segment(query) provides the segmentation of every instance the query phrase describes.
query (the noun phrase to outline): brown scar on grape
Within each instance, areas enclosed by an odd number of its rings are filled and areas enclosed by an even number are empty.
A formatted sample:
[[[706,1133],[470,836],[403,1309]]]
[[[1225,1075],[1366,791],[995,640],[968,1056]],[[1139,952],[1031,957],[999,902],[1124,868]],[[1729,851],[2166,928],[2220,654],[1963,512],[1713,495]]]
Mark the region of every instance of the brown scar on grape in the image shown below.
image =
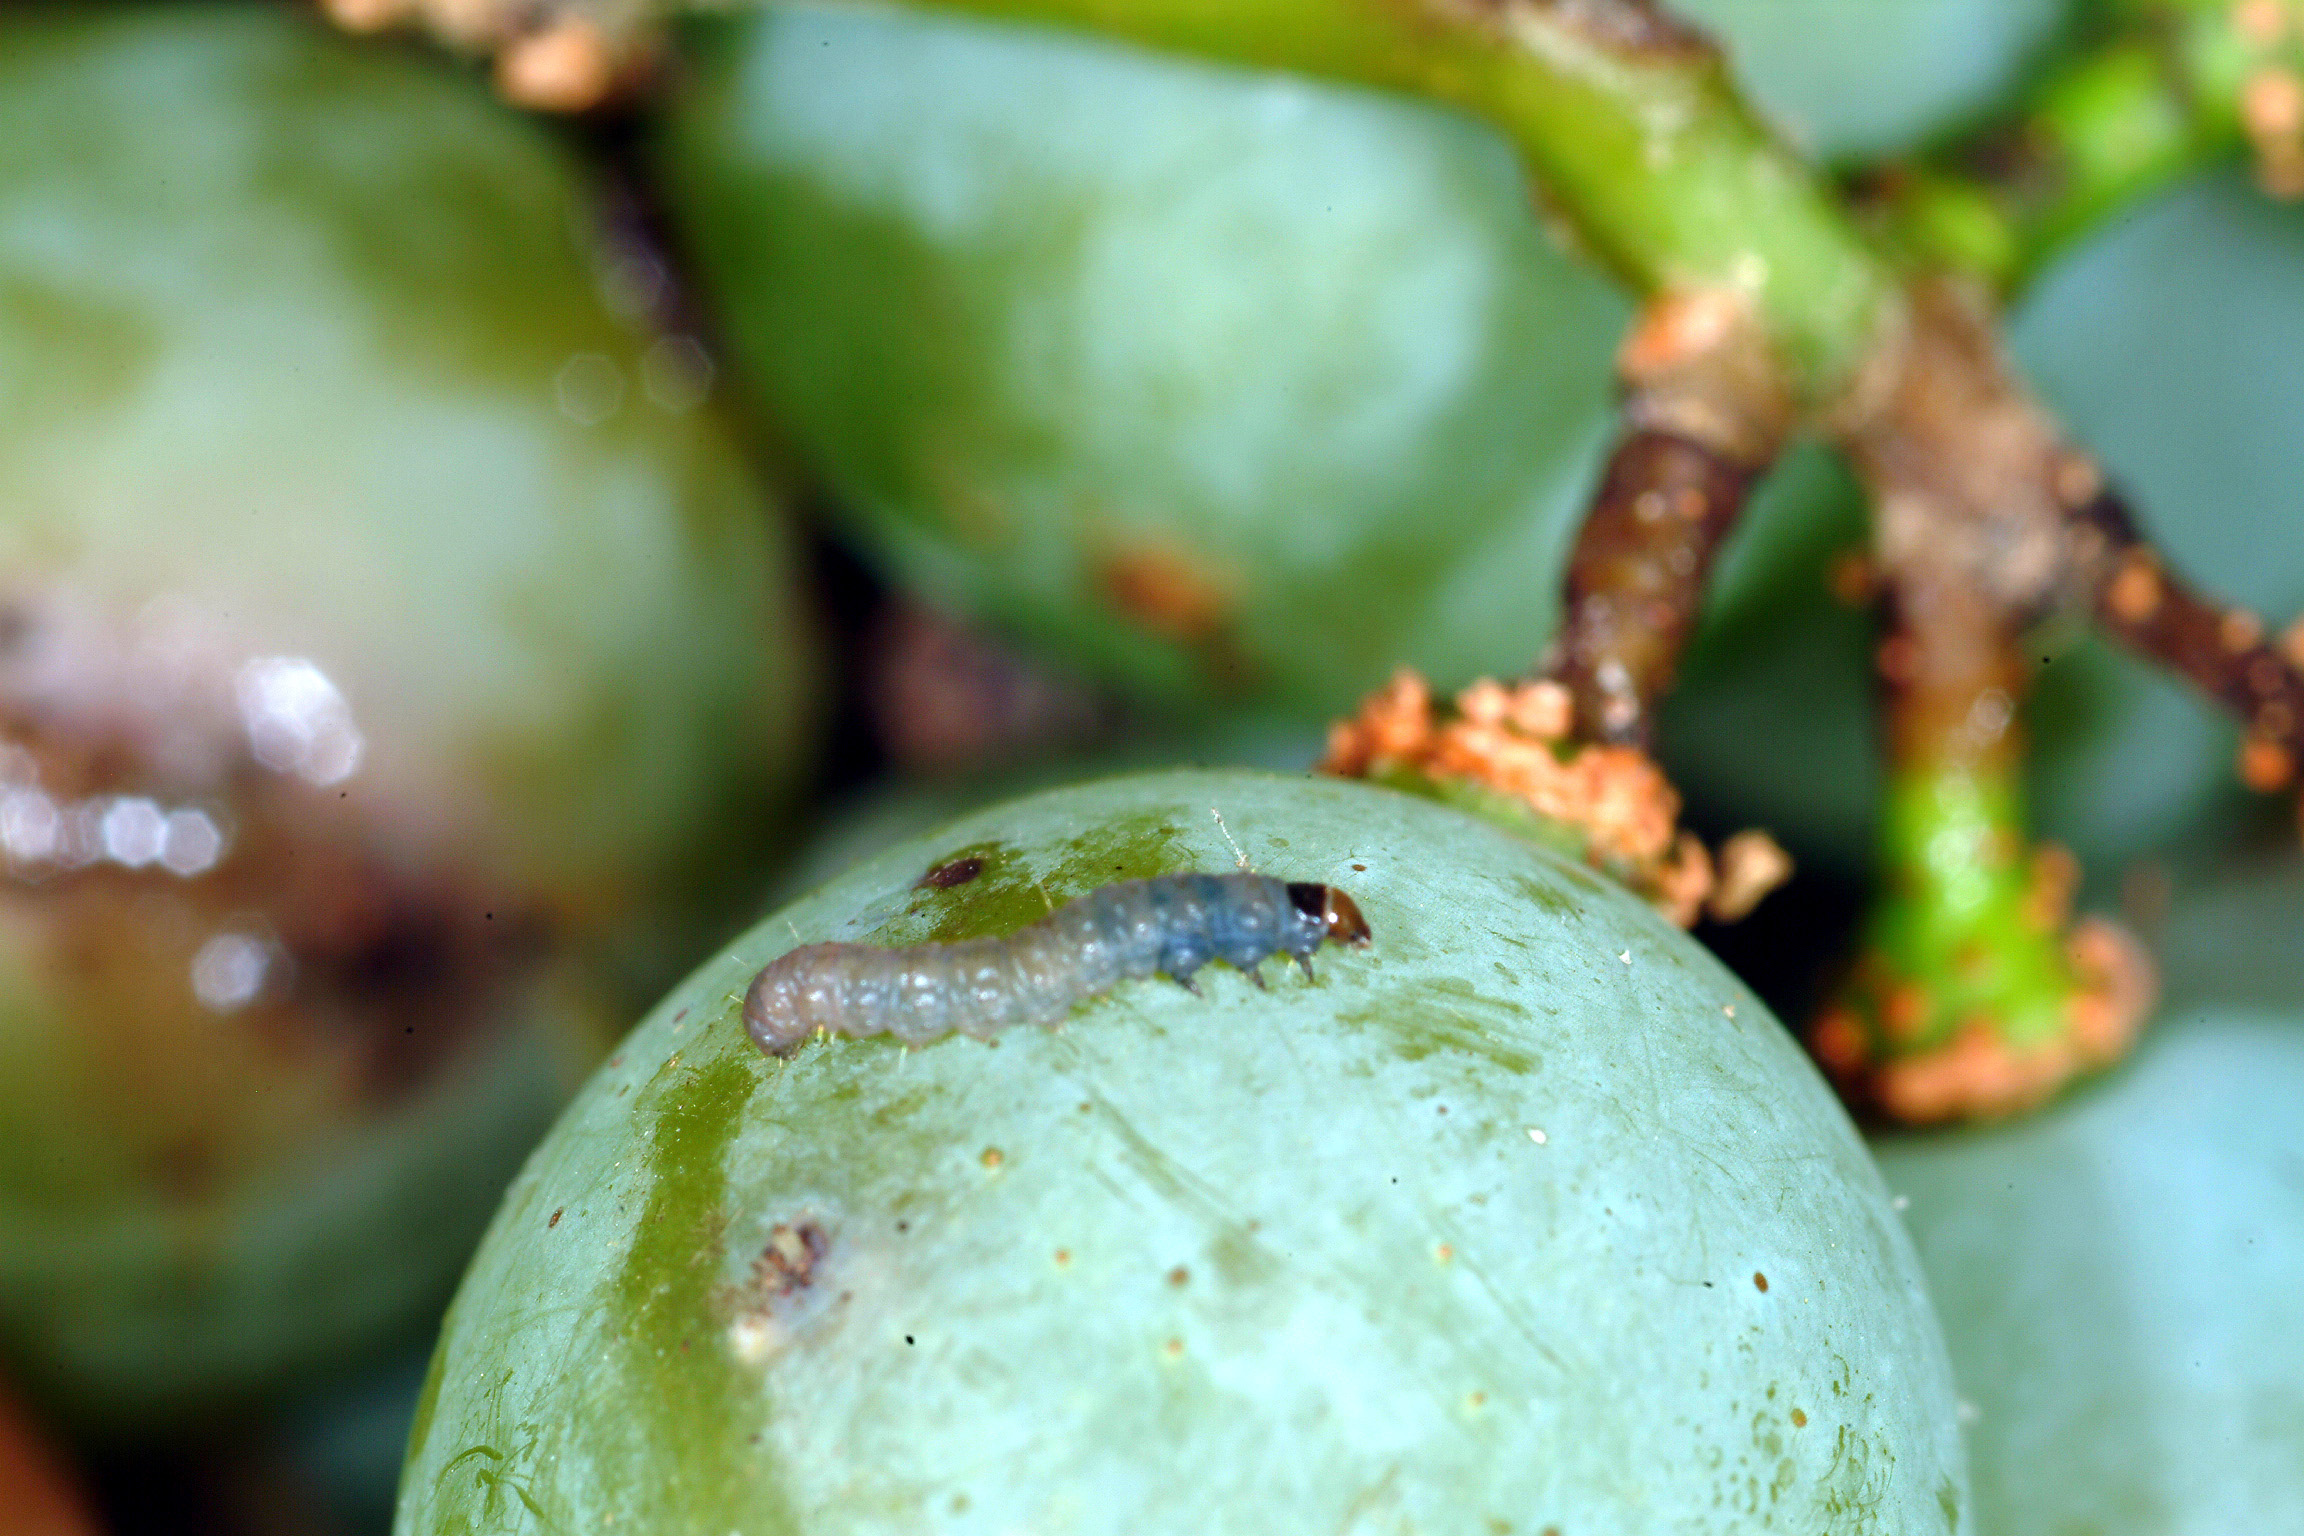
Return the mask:
[[[949,889],[973,881],[983,872],[985,861],[981,856],[967,855],[940,864],[928,870],[915,884],[915,888]]]
[[[787,1296],[809,1287],[831,1243],[820,1223],[805,1218],[798,1223],[780,1223],[773,1227],[767,1244],[752,1264],[752,1285],[761,1296]]]
[[[555,923],[547,893],[496,885],[449,846],[419,842],[406,811],[354,774],[323,784],[260,761],[232,695],[244,655],[145,633],[107,610],[36,589],[9,595],[0,612],[0,782],[62,821],[137,800],[207,818],[215,839],[206,864],[176,869],[94,853],[0,851],[0,915],[15,924],[68,1016],[122,1020],[120,1028],[88,1034],[112,1082],[164,1084],[214,1068],[221,1053],[335,1063],[362,1105],[387,1108],[422,1090],[467,1042],[502,1018],[504,1000],[553,959]],[[225,1169],[270,1106],[221,1102],[197,1129],[146,1151],[160,1165]],[[206,944],[243,937],[267,955],[258,985],[222,1007],[196,994],[196,967]],[[146,687],[152,653],[166,654],[179,682],[162,695]]]
[[[791,1336],[795,1315],[814,1295],[832,1249],[832,1239],[822,1223],[810,1216],[775,1224],[761,1252],[752,1260],[745,1284],[723,1291],[724,1303],[733,1314],[728,1330],[729,1348],[747,1364],[762,1364],[779,1351]]]
[[[1203,643],[1216,639],[1228,627],[1235,605],[1232,582],[1198,556],[1166,542],[1131,540],[1120,543],[1102,558],[1096,572],[1097,586],[1125,618],[1159,638],[1185,643]]]
[[[1042,658],[1028,656],[995,635],[907,598],[888,602],[872,622],[863,644],[861,691],[876,736],[900,766],[942,773],[971,770],[1091,746],[1114,735],[1126,714],[1119,701],[1094,684]]]

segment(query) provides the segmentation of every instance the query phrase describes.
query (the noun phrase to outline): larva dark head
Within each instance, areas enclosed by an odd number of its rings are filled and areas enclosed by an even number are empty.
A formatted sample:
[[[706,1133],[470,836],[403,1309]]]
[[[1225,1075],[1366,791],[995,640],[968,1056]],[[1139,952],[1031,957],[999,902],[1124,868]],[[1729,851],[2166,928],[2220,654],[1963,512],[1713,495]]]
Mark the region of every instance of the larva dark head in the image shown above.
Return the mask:
[[[1319,922],[1324,939],[1356,946],[1368,944],[1371,935],[1366,921],[1352,898],[1340,889],[1325,884],[1309,882],[1292,882],[1287,887],[1290,900],[1300,913]]]

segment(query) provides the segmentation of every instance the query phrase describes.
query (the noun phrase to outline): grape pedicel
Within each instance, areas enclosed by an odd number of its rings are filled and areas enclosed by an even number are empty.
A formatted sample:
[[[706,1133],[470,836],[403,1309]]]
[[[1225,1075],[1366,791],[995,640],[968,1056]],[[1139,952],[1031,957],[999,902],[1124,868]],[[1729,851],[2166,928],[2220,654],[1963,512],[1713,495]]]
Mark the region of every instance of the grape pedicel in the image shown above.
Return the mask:
[[[1210,961],[1226,961],[1263,985],[1257,966],[1275,953],[1291,956],[1311,978],[1310,955],[1325,941],[1364,946],[1370,930],[1350,895],[1334,887],[1242,872],[1222,875],[1188,873],[1115,883],[1089,893],[1009,936],[895,948],[825,942],[796,948],[761,969],[747,991],[743,1011],[747,1032],[765,1054],[788,1057],[815,1031],[858,1038],[887,1032],[907,1044],[922,1044],[956,1030],[982,1040],[1014,1024],[1053,1025],[1082,1000],[1109,991],[1121,981],[1164,973],[1194,992],[1193,974]]]

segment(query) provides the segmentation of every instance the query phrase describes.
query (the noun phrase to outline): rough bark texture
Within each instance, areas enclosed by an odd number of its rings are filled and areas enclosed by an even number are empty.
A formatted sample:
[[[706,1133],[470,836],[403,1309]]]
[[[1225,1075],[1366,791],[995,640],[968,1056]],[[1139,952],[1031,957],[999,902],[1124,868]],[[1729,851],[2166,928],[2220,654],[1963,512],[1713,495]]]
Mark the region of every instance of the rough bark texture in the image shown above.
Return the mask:
[[[2254,789],[2281,790],[2293,781],[2304,738],[2304,647],[2297,629],[2275,642],[2257,615],[2207,599],[2184,583],[2145,541],[2130,511],[2116,493],[2104,488],[2088,499],[2074,514],[2073,563],[2100,626],[2130,647],[2169,668],[2236,715],[2250,731],[2240,762],[2241,777]]]
[[[1577,735],[1584,740],[1645,747],[1651,736],[1654,704],[1670,686],[1679,657],[1693,630],[1712,562],[1758,479],[1777,454],[1793,417],[1771,349],[1742,295],[1726,288],[1665,296],[1650,305],[1620,352],[1627,428],[1614,450],[1571,557],[1566,580],[1563,627],[1550,673],[1574,699]]]

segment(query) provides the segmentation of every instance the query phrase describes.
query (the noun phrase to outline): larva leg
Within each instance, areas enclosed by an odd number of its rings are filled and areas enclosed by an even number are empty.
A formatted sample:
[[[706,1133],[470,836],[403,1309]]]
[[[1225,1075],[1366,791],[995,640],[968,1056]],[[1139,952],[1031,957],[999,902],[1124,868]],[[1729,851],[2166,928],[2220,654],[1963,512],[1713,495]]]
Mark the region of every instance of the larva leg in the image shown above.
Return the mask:
[[[1293,957],[1303,972],[1307,983],[1316,984],[1316,976],[1309,955],[1305,954],[1298,954]]]
[[[1173,980],[1187,991],[1196,997],[1203,996],[1202,990],[1190,974],[1172,975]]]
[[[1260,963],[1244,968],[1244,973],[1251,982],[1260,990],[1268,990],[1265,979],[1261,971]]]

